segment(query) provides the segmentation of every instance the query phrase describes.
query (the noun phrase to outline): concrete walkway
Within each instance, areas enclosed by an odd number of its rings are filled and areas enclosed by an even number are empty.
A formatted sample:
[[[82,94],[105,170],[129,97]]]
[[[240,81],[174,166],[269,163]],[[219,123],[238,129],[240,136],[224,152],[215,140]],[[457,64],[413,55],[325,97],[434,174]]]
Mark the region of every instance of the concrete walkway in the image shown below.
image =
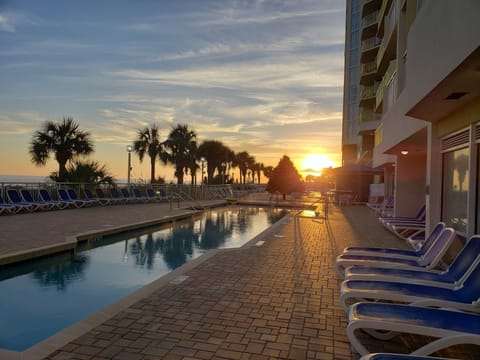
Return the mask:
[[[101,314],[97,314],[65,336],[57,336],[54,340],[22,353],[24,359],[112,359],[121,360],[174,359],[318,359],[345,360],[358,359],[359,355],[353,352],[346,337],[346,316],[339,304],[339,281],[333,267],[335,256],[347,245],[405,246],[402,242],[385,231],[365,207],[355,206],[340,209],[333,207],[328,221],[304,217],[290,216],[282,220],[261,236],[240,249],[218,250],[182,267]],[[161,204],[119,206],[0,217],[2,236],[0,240],[0,253],[6,256],[10,253],[23,251],[36,245],[49,246],[77,233],[133,222],[151,221],[165,216],[183,214],[185,210],[171,210]],[[375,344],[377,352],[385,349],[402,351],[404,344],[397,342]],[[36,236],[32,228],[42,224],[42,233],[49,236]],[[15,353],[4,353],[2,358],[21,358]]]

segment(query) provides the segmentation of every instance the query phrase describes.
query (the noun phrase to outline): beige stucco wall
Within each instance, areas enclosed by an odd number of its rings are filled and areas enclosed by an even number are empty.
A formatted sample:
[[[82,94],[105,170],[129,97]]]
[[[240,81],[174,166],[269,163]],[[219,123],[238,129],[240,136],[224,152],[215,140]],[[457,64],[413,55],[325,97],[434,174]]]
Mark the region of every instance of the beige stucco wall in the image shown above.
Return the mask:
[[[396,175],[396,182],[395,191],[396,193],[395,216],[414,216],[418,209],[425,204],[426,164],[426,155],[411,155],[409,154],[405,156],[397,156]]]
[[[407,102],[410,109],[432,90],[442,79],[452,71],[470,54],[477,48],[480,31],[480,23],[479,19],[480,9],[480,1],[476,0],[425,0],[408,34],[407,72],[406,85],[408,96]]]
[[[474,123],[480,122],[480,98],[477,98],[465,106],[455,111],[439,121],[437,129],[435,135],[433,136],[442,137],[451,133],[462,129]]]

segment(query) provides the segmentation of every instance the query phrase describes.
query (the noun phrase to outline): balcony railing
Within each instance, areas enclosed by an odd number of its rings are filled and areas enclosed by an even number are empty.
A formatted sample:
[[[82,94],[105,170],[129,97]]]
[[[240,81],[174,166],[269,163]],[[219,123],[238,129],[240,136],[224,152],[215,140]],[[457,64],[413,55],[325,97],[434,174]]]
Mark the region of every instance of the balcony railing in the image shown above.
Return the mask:
[[[393,0],[383,0],[382,3],[381,7],[379,11],[378,18],[378,30],[380,35],[384,34],[383,33],[384,20],[385,14],[387,10],[387,7],[389,7],[392,1]]]
[[[368,39],[367,39],[362,42],[362,52],[364,52],[374,48],[378,48],[379,47],[381,43],[381,39],[377,37],[373,37]]]
[[[360,111],[359,116],[359,123],[364,123],[374,121],[376,120],[374,111],[371,109],[362,108]]]
[[[361,88],[360,95],[360,100],[363,100],[371,98],[375,98],[376,95],[375,88],[372,84],[372,86],[364,86]]]
[[[390,7],[388,15],[384,18],[384,32],[383,39],[381,43],[380,48],[377,55],[377,63],[379,63],[382,58],[387,47],[390,41],[390,39],[398,21],[397,1],[393,0],[393,1]]]
[[[389,65],[377,89],[376,94],[376,107],[377,111],[379,110],[379,106],[382,104],[384,96],[384,91],[385,87],[389,84],[391,80],[393,75],[396,74],[397,66],[397,60],[393,60],[391,61],[390,61]]]
[[[383,141],[383,123],[376,128],[376,129],[374,133],[374,143],[375,147],[380,145]]]
[[[361,65],[361,76],[370,75],[368,74],[376,73],[377,69],[376,61],[370,61],[372,62],[365,63]]]
[[[378,21],[378,17],[379,11],[375,11],[375,12],[369,14],[363,18],[362,19],[362,27],[365,28],[372,25],[376,24]]]

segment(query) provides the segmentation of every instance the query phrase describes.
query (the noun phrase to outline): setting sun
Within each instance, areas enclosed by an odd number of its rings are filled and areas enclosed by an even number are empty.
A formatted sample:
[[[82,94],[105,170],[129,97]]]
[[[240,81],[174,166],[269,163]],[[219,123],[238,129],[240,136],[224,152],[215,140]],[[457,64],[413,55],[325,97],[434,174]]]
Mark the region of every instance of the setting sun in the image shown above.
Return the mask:
[[[305,173],[320,175],[322,169],[331,167],[335,166],[334,161],[330,160],[328,156],[324,154],[310,154],[305,157],[302,163],[302,171]]]

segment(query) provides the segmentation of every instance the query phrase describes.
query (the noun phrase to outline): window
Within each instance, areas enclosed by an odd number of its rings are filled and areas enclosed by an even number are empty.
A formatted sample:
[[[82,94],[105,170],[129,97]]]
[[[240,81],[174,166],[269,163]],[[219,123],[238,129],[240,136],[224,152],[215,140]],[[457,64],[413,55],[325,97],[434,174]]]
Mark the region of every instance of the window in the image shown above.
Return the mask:
[[[442,217],[443,221],[463,235],[467,233],[467,213],[469,185],[469,166],[470,152],[468,147],[445,152],[443,156],[443,194],[442,198],[443,202]]]

